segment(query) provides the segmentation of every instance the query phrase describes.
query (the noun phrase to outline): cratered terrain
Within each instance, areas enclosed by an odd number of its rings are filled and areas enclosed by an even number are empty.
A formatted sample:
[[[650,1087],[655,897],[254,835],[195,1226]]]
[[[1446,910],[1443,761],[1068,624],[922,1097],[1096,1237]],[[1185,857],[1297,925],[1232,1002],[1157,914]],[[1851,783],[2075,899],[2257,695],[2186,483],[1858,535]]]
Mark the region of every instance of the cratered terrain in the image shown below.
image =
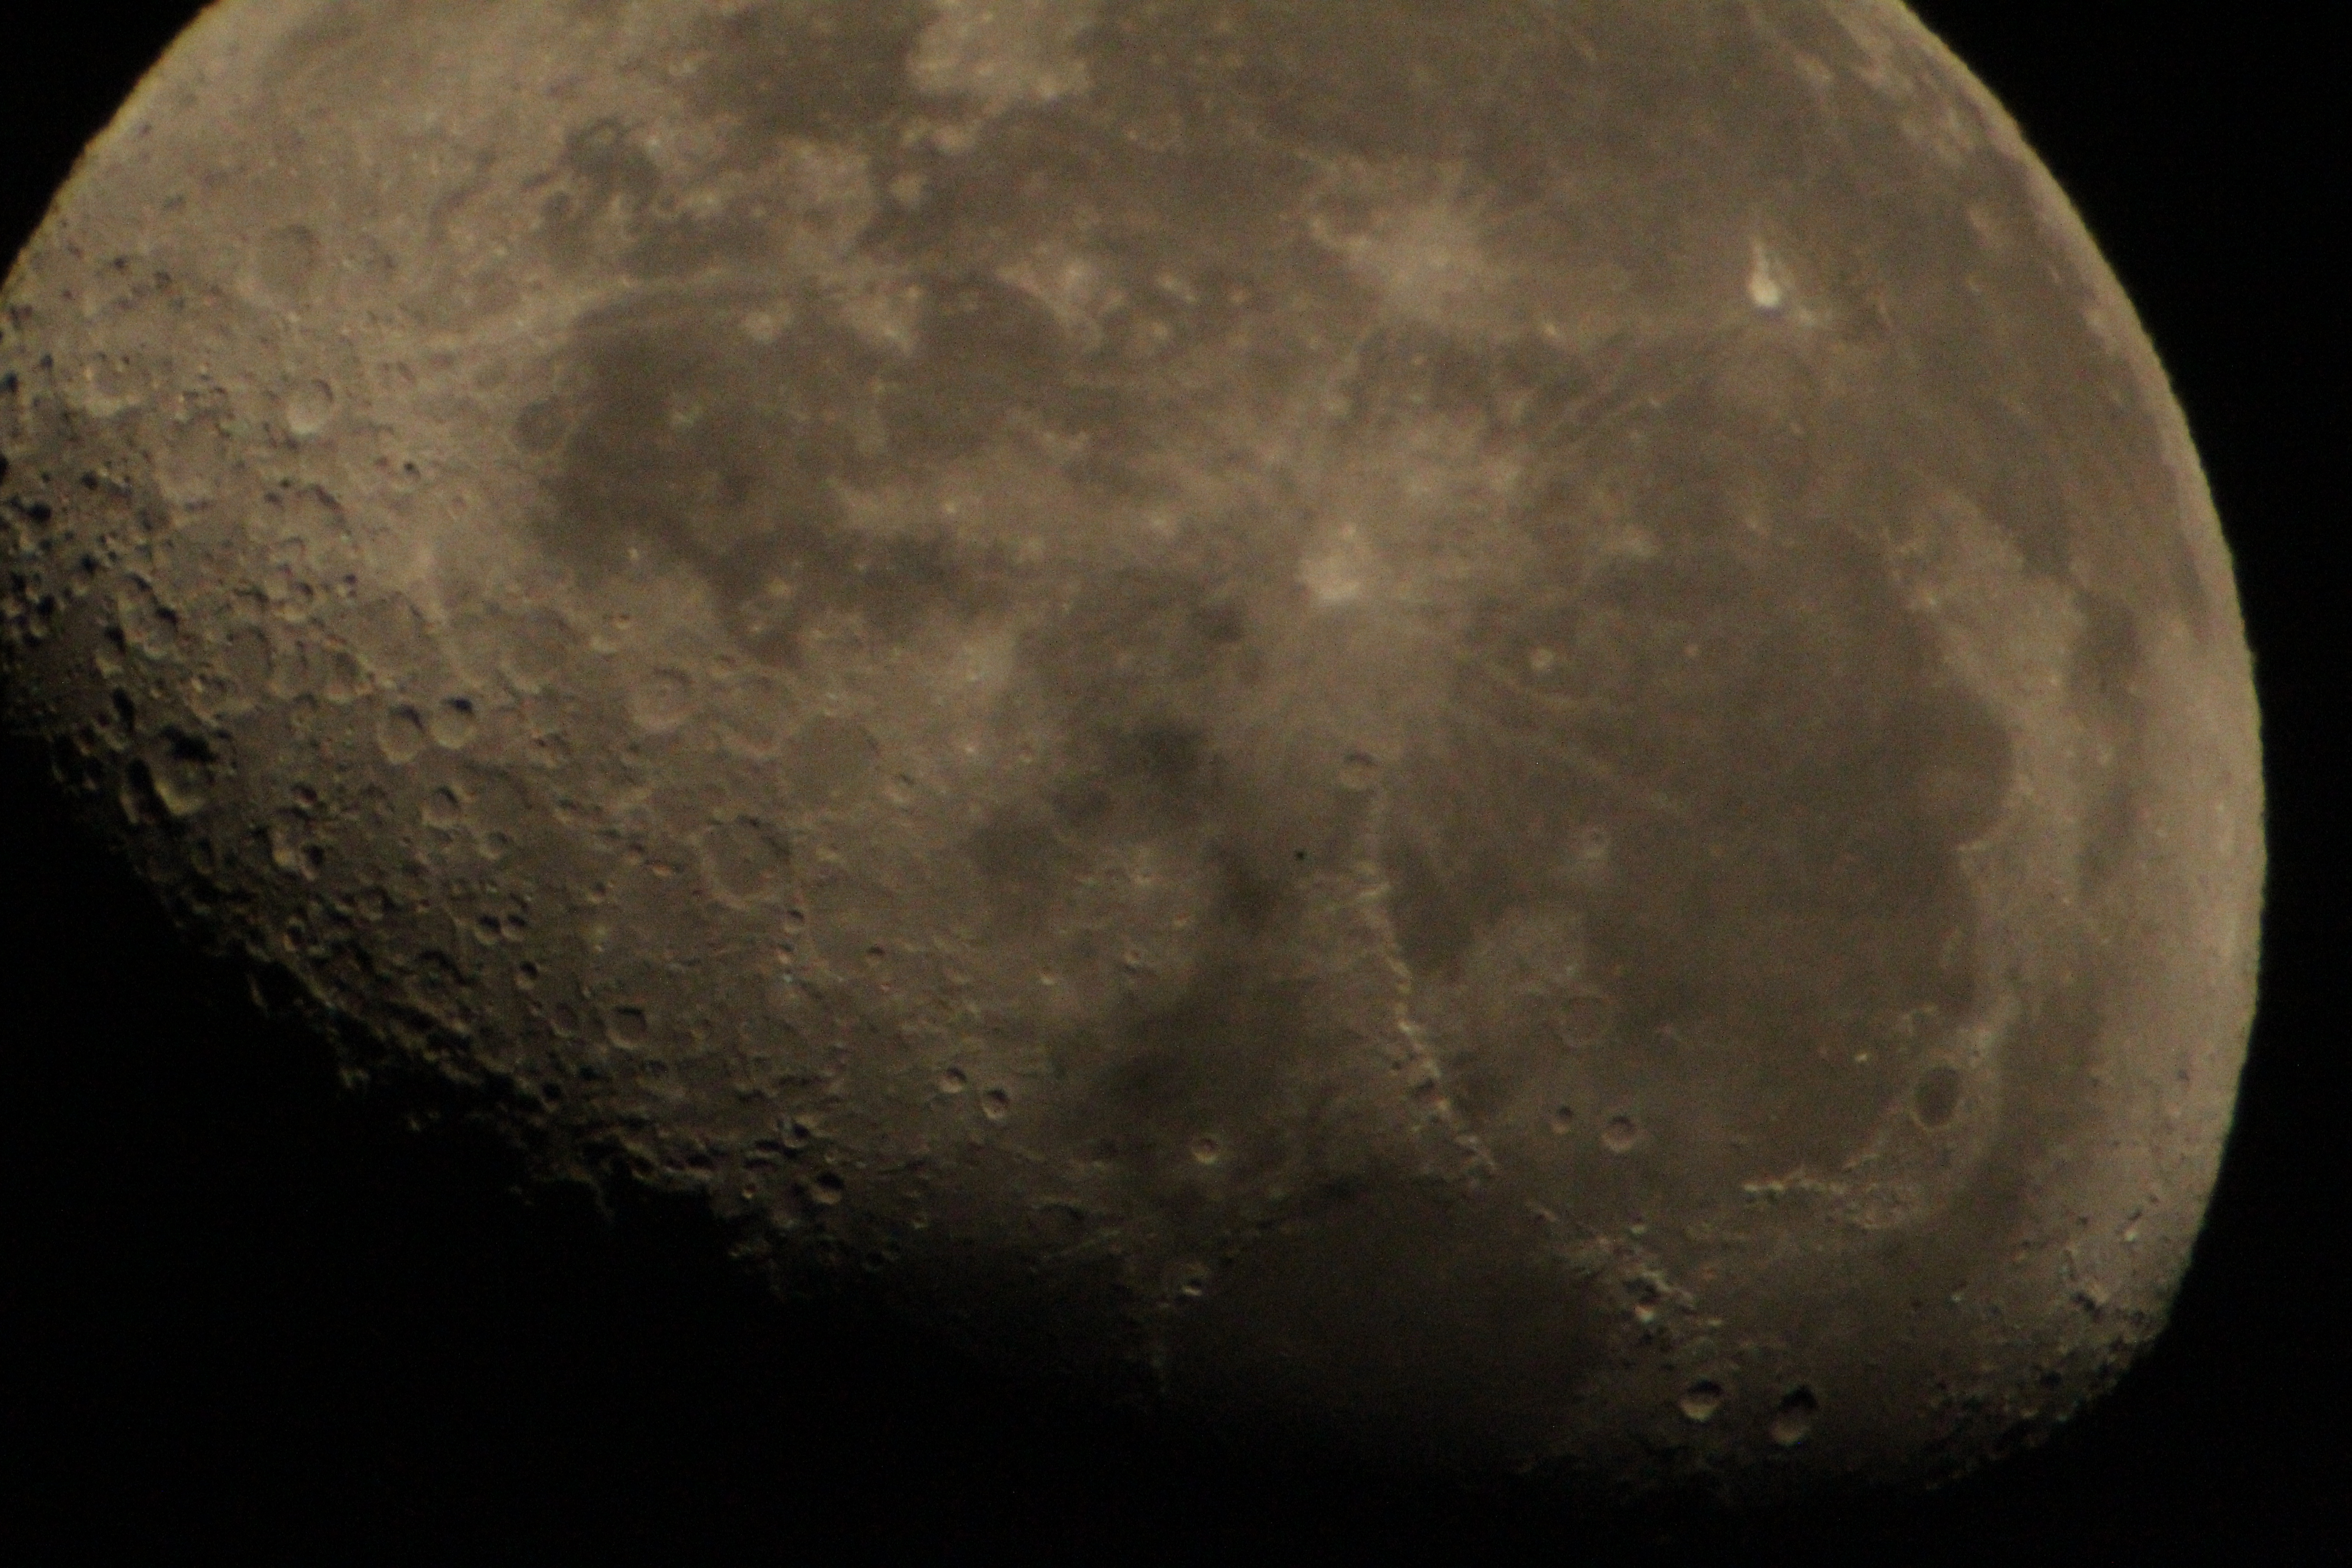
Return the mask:
[[[2263,845],[2253,697],[2230,563],[2184,426],[2135,316],[2061,195],[1974,79],[1895,4],[1276,4],[1274,0],[458,4],[226,0],[188,32],[97,144],[7,282],[0,351],[7,713],[186,922],[367,1079],[458,1085],[550,1179],[693,1194],[783,1289],[848,1281],[909,1321],[1101,1402],[1166,1411],[1238,1443],[1613,1496],[1685,1485],[1735,1499],[1962,1470],[2055,1423],[2109,1384],[2160,1328],[2220,1160],[2252,1005]]]

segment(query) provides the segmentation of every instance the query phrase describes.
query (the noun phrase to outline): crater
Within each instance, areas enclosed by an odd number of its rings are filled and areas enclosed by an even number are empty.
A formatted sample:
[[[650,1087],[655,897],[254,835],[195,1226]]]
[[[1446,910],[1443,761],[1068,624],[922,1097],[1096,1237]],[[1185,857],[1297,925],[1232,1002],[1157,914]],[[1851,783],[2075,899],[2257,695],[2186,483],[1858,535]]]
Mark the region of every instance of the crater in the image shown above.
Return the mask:
[[[932,615],[976,615],[1001,600],[1003,561],[955,541],[937,523],[895,530],[858,526],[844,501],[847,487],[893,478],[936,464],[993,434],[987,416],[1005,415],[1004,389],[953,374],[964,356],[923,361],[944,375],[917,377],[813,305],[772,344],[746,340],[723,311],[646,299],[583,321],[575,336],[569,375],[581,388],[557,413],[533,407],[516,432],[519,445],[544,442],[551,421],[564,421],[536,536],[593,588],[626,571],[668,566],[698,575],[729,628],[746,651],[767,663],[796,663],[807,629],[829,617],[854,616],[871,633],[898,640]]]
[[[1918,1078],[1912,1093],[1912,1113],[1920,1125],[1930,1130],[1940,1129],[1952,1121],[1958,1110],[1963,1092],[1964,1081],[1960,1073],[1953,1067],[1940,1064],[1930,1068]]]

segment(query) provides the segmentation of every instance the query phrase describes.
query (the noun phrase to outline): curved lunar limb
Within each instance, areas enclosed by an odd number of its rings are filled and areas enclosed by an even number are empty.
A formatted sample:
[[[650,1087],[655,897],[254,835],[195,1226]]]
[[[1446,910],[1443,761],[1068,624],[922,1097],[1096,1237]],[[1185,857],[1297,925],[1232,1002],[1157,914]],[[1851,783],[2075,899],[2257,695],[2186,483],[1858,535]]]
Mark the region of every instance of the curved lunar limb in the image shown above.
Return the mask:
[[[2263,845],[2254,701],[2231,566],[2179,414],[2133,313],[2063,198],[1979,84],[1892,0],[1410,4],[1410,0],[583,0],[562,4],[223,0],[189,30],[93,149],[8,279],[0,337],[0,501],[17,559],[5,603],[5,710],[190,925],[333,1042],[352,1074],[462,1084],[547,1174],[698,1194],[782,1284],[840,1279],[982,1354],[1234,1437],[1608,1496],[1687,1486],[1735,1498],[1958,1472],[2050,1426],[2108,1384],[2159,1329],[2214,1180],[2252,1007]]]

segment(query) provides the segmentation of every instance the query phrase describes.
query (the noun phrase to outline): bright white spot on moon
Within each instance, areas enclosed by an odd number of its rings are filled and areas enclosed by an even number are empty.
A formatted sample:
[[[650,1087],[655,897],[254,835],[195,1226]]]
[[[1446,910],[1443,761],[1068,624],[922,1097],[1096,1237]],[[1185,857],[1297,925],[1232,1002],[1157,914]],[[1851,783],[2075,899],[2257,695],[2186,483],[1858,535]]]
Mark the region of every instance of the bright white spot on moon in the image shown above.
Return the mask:
[[[1778,313],[1787,302],[1787,290],[1775,258],[1760,240],[1753,243],[1751,267],[1747,284],[1748,296],[1755,308],[1766,313]]]

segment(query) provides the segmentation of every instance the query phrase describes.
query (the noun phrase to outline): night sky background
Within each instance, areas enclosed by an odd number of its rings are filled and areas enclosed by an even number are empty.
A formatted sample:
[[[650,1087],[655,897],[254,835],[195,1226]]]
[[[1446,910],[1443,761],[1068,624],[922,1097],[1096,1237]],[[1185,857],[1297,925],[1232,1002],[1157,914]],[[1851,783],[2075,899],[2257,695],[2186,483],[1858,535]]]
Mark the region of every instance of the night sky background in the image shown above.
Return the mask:
[[[2187,407],[2236,558],[2263,700],[2272,818],[2263,1005],[2221,1184],[2171,1331],[2116,1394],[2044,1448],[1937,1495],[1730,1521],[1667,1517],[1602,1527],[1507,1500],[1234,1468],[1039,1399],[839,1308],[782,1309],[726,1267],[709,1225],[648,1205],[612,1215],[519,1192],[514,1170],[478,1138],[345,1097],[321,1051],[270,1032],[234,983],[187,956],[128,876],[73,836],[28,753],[0,756],[0,1562],[235,1552],[249,1561],[570,1559],[1168,1563],[1348,1556],[1357,1562],[2123,1563],[2140,1561],[2352,1562],[2352,1075],[2347,1069],[2341,792],[2322,754],[2352,735],[2338,670],[2352,611],[2342,565],[2352,400],[2345,372],[2352,270],[2329,236],[2352,233],[2340,48],[2319,34],[2327,7],[2151,6],[2141,0],[1914,0],[2009,107],[2075,201],[2139,309]],[[0,258],[15,254],[81,147],[189,16],[189,0],[0,0]]]

